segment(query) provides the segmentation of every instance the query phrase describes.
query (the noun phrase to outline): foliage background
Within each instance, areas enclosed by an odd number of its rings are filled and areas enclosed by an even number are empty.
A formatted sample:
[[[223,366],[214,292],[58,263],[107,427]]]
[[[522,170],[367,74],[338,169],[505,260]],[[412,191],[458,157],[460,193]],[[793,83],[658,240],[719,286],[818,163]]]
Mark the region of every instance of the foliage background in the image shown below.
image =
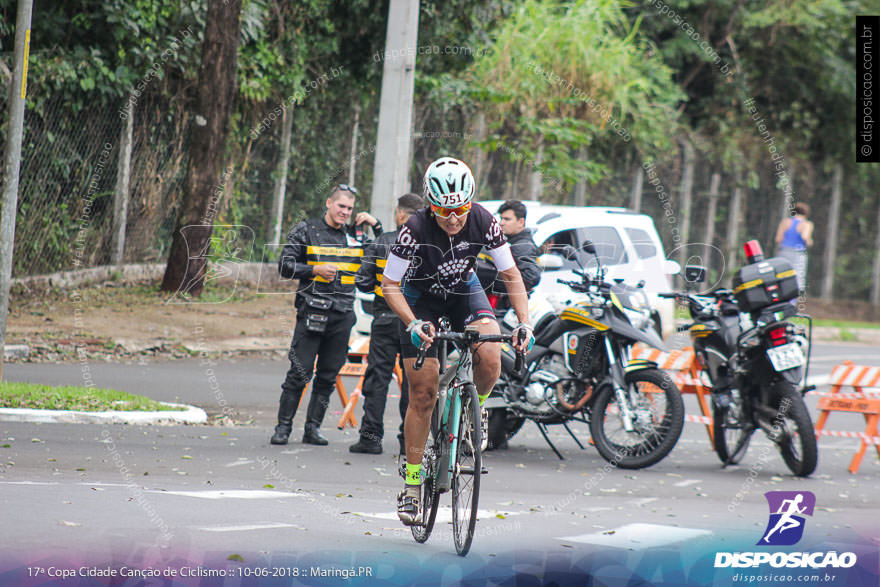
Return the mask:
[[[855,50],[853,17],[877,10],[870,0],[683,0],[539,2],[535,0],[421,1],[411,179],[416,189],[425,164],[440,154],[454,154],[479,164],[480,198],[530,197],[535,191],[528,175],[536,171],[542,201],[573,203],[580,183],[587,204],[629,206],[634,172],[652,159],[679,217],[685,143],[695,152],[690,241],[699,243],[707,223],[715,223],[715,244],[723,249],[732,189],[743,186],[746,199],[738,242],[757,237],[769,253],[775,228],[783,214],[782,195],[770,156],[744,104],[752,99],[785,159],[797,199],[811,203],[816,230],[810,270],[814,278],[820,274],[834,165],[843,166],[843,192],[835,296],[863,300],[868,298],[880,210],[880,165],[854,163]],[[205,0],[59,0],[36,4],[32,31],[25,138],[14,273],[23,276],[109,262],[109,226],[123,111],[134,89],[143,88],[134,105],[135,139],[126,261],[163,261],[167,255],[185,169],[206,5]],[[365,0],[246,0],[241,14],[238,101],[227,151],[232,180],[226,183],[217,223],[249,225],[256,236],[254,261],[261,258],[270,228],[270,208],[281,135],[279,105],[294,96],[294,124],[283,226],[320,211],[329,185],[347,180],[354,111],[361,107],[355,182],[363,195],[357,207],[369,208],[388,2]],[[5,134],[16,1],[0,0],[0,75],[4,89],[0,107],[0,133]],[[708,190],[712,173],[721,173],[721,195],[714,219],[708,217]],[[646,182],[641,210],[661,220],[664,208]],[[84,209],[88,208],[83,258],[74,247]],[[683,31],[686,24],[712,49],[711,55]],[[671,250],[671,225],[657,221],[665,241]],[[99,163],[101,149],[109,142],[113,154],[103,167]],[[811,280],[811,293],[818,293],[819,279]]]

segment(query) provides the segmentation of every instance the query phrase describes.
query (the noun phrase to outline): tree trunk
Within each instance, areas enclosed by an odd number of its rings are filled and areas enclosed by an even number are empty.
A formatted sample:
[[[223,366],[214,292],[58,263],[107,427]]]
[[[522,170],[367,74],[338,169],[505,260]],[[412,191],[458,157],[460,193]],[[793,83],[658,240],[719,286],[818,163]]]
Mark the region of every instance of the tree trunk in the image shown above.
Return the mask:
[[[680,233],[682,246],[680,250],[680,256],[682,264],[686,262],[688,253],[686,244],[687,245],[689,241],[689,229],[691,213],[692,199],[692,192],[695,162],[694,150],[693,146],[688,138],[682,137],[680,141],[683,151],[683,172],[680,187]]]
[[[575,206],[586,206],[586,180],[582,178],[575,183],[573,202]],[[580,145],[577,154],[578,160],[583,161],[587,161],[588,153],[586,145]]]
[[[530,166],[532,169],[529,175],[529,192],[528,196],[531,201],[541,201],[543,196],[543,177],[540,170],[540,166],[543,160],[543,136],[539,140],[538,150],[534,163]]]
[[[359,126],[359,117],[361,109],[360,104],[355,104],[351,143],[350,154],[350,166],[348,178],[348,185],[352,186],[356,186],[355,176],[356,178],[357,149]]]
[[[736,182],[737,184],[734,189],[728,221],[728,233],[725,262],[730,272],[734,271],[737,264],[737,250],[739,242],[739,235],[740,213],[743,204],[744,192],[742,188],[739,184],[741,178],[737,175]]]
[[[522,160],[518,159],[515,164],[513,179],[510,185],[510,190],[505,200],[514,199],[519,199],[518,192],[518,185],[521,166]]]
[[[116,188],[114,196],[112,241],[112,264],[119,265],[123,263],[128,206],[130,187],[130,178],[133,130],[134,108],[132,107],[124,123],[121,133],[121,145],[118,163]]]
[[[229,0],[222,2],[209,2],[200,68],[195,123],[192,133],[191,154],[184,186],[183,200],[174,233],[161,290],[171,292],[185,292],[198,297],[202,291],[213,223],[222,189],[218,186],[223,165],[230,118],[236,94],[236,64],[239,39],[241,0]]]
[[[476,144],[472,152],[470,160],[474,163],[472,170],[476,179],[477,191],[478,196],[486,193],[488,187],[487,176],[484,176],[486,157],[486,153],[480,143],[485,140],[488,131],[485,113],[481,111],[477,115],[475,124],[474,141]]]
[[[843,171],[842,164],[837,163],[834,167],[831,204],[828,218],[823,282],[821,292],[821,297],[828,300],[832,299],[834,280],[834,271],[836,260],[836,249],[842,190]]]
[[[638,165],[633,176],[633,183],[631,193],[630,208],[636,212],[640,212],[642,197],[644,178],[644,168],[640,165]]]
[[[703,264],[707,269],[707,272],[711,267],[711,261],[712,257],[715,228],[715,218],[717,211],[717,204],[719,193],[721,175],[717,172],[712,174],[709,193],[709,202],[706,223],[706,230],[704,236],[704,242],[705,248]]]
[[[878,213],[877,220],[875,223],[875,228],[877,231],[876,239],[875,240],[873,268],[872,273],[872,284],[870,300],[873,305],[880,306],[880,206],[878,206]]]
[[[293,119],[293,104],[284,109],[282,117],[282,133],[280,149],[280,154],[273,193],[272,214],[272,230],[270,244],[281,244],[283,212],[286,189],[286,183],[288,175],[289,158]]]

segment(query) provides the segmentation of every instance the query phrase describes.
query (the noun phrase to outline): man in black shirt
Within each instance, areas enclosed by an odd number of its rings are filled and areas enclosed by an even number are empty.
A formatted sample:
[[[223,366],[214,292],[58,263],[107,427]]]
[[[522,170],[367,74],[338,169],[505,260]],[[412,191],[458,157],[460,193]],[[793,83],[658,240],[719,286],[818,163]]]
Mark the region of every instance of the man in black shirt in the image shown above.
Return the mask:
[[[367,366],[363,384],[364,410],[359,441],[349,447],[351,453],[381,454],[384,431],[383,419],[389,385],[395,362],[401,350],[399,331],[401,321],[386,303],[381,288],[382,276],[391,245],[396,241],[399,228],[416,212],[425,207],[424,200],[416,194],[408,193],[398,199],[395,218],[398,230],[384,233],[366,247],[360,268],[355,278],[355,285],[362,292],[375,294]],[[404,419],[408,402],[405,377],[401,384],[400,416]],[[398,437],[403,454],[403,423]]]
[[[288,234],[279,265],[279,272],[283,278],[300,280],[296,297],[297,319],[289,353],[290,366],[282,386],[277,426],[270,440],[271,444],[287,445],[295,414],[304,389],[311,379],[317,355],[317,371],[308,407],[303,442],[318,445],[329,444],[319,431],[337,375],[346,360],[350,331],[355,322],[353,307],[355,295],[355,277],[363,252],[363,234],[357,225],[345,225],[351,215],[357,190],[341,183],[326,200],[327,211],[323,216],[300,222]],[[381,234],[381,224],[369,214],[359,213],[357,220],[372,225],[375,234]]]
[[[537,263],[537,258],[540,253],[532,237],[531,230],[525,228],[527,210],[525,205],[519,200],[508,200],[499,207],[498,212],[500,220],[501,229],[509,244],[517,267],[520,271],[527,292],[531,292],[540,280],[541,271]],[[481,253],[477,265],[477,273],[482,284],[489,294],[496,299],[494,306],[497,315],[502,315],[510,306],[509,300],[504,282],[499,276],[488,255]]]

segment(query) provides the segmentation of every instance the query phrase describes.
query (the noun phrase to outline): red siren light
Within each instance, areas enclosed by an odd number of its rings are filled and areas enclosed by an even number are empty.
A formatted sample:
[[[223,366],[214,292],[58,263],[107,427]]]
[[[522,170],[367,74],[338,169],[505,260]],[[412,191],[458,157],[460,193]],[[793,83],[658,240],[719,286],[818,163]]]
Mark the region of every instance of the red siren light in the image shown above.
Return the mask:
[[[748,264],[756,263],[764,260],[764,256],[760,245],[757,240],[752,240],[744,243],[744,250],[746,258]]]

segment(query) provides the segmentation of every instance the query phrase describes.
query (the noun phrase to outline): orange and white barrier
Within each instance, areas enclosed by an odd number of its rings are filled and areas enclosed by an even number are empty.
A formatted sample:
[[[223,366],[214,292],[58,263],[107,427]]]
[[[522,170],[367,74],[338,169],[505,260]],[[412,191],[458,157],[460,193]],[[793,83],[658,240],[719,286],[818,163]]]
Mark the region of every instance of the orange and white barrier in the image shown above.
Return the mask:
[[[880,367],[857,366],[850,361],[845,362],[834,367],[830,377],[831,393],[821,394],[818,404],[820,415],[815,426],[816,436],[829,436],[861,439],[861,442],[848,468],[854,475],[858,470],[867,448],[873,445],[880,456],[880,435],[878,435],[878,421],[880,421],[880,394],[880,389],[875,389],[880,383]],[[866,426],[863,432],[824,430],[827,419],[832,411],[860,413],[864,416]],[[852,387],[856,393],[840,393],[841,387]]]
[[[700,368],[693,347],[665,352],[638,343],[632,347],[631,355],[632,359],[648,360],[657,363],[659,368],[670,371],[670,376],[682,393],[695,393],[703,415],[686,415],[686,421],[705,424],[711,442],[713,440],[712,417],[709,401],[711,386],[706,375]]]

